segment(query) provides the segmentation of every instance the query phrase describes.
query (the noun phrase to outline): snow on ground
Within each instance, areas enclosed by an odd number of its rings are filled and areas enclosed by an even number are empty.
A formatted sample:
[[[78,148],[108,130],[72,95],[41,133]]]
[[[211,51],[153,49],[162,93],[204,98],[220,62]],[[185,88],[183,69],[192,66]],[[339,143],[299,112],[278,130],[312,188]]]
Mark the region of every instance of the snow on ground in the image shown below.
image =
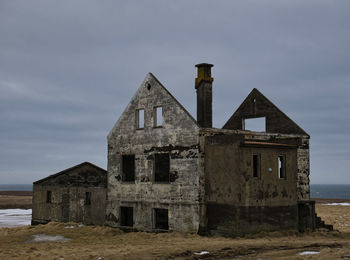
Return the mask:
[[[299,255],[313,255],[318,254],[321,252],[315,251],[302,251],[304,252],[300,252]]]
[[[209,252],[207,251],[203,251],[194,253],[196,255],[202,255],[209,254]]]
[[[350,206],[350,203],[328,203],[324,205],[328,205],[339,206],[337,205],[344,206]]]
[[[32,235],[32,239],[27,242],[66,242],[72,240],[64,237],[60,235],[55,236],[43,234],[35,234],[37,235]]]
[[[19,226],[30,225],[31,224],[31,220],[32,210],[30,209],[26,210],[22,209],[0,209],[0,228],[3,227],[15,227]]]

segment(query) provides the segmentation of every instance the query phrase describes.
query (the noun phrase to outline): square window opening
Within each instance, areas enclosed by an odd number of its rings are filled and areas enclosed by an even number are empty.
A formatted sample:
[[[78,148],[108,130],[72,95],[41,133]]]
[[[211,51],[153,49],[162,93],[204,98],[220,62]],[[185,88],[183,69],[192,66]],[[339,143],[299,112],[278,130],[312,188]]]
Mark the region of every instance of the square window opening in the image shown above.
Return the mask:
[[[143,129],[144,127],[144,109],[139,109],[137,110],[136,111],[136,128],[139,129]]]
[[[52,203],[52,192],[51,191],[47,191],[46,196],[46,203]]]
[[[170,163],[170,161],[169,154],[155,154],[154,157],[154,181],[160,183],[169,183]]]
[[[87,205],[91,205],[91,192],[85,192],[85,203],[83,204]]]
[[[280,155],[279,157],[278,155],[278,170],[279,178],[282,179],[286,179],[286,168],[285,166],[286,162],[285,157],[284,155]]]
[[[121,226],[132,227],[133,225],[133,207],[120,207],[120,224]]]
[[[260,164],[261,166],[260,159],[260,155],[253,155],[253,177],[258,178],[260,178]]]
[[[245,130],[253,131],[258,132],[266,132],[266,117],[260,117],[256,118],[249,118],[243,119],[243,125],[242,129]]]
[[[154,108],[154,127],[161,127],[163,124],[163,110],[161,106],[159,106]]]
[[[164,209],[156,208],[154,210],[154,228],[156,229],[167,230],[169,229],[168,220],[168,209]]]
[[[123,155],[122,158],[122,181],[125,182],[134,182],[135,180],[135,155]]]

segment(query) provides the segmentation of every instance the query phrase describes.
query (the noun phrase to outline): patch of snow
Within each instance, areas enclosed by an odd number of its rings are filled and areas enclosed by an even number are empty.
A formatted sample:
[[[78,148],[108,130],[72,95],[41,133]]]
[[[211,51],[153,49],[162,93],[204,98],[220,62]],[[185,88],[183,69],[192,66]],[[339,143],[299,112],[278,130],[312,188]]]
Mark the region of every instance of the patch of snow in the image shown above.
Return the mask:
[[[300,252],[299,255],[313,255],[318,254],[321,252],[315,251],[302,251],[304,252]]]
[[[202,255],[209,254],[209,252],[207,251],[203,251],[199,252],[195,252],[194,254],[197,255]]]
[[[78,224],[78,227],[83,227],[85,225],[81,224]]]
[[[350,206],[350,203],[327,203],[324,205],[330,205],[339,206],[337,205],[344,206]]]
[[[0,227],[15,227],[19,226],[30,225],[31,224],[31,220],[32,210],[30,209],[25,210],[23,209],[1,209],[0,212]]]
[[[66,226],[63,228],[70,229],[74,229],[75,227],[71,225],[72,226]]]
[[[27,242],[66,242],[72,240],[64,237],[59,235],[55,236],[43,234],[35,234],[37,235],[32,235],[33,238]]]

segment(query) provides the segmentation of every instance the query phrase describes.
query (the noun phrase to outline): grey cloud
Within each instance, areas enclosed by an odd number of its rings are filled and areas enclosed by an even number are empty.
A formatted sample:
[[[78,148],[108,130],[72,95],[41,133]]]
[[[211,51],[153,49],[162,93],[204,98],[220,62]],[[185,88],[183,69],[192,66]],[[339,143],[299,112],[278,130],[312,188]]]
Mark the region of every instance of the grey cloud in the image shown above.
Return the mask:
[[[214,79],[214,126],[221,127],[253,88],[257,88],[311,135],[312,179],[314,183],[350,183],[347,167],[350,143],[346,137],[350,127],[347,119],[350,112],[350,54],[347,49],[350,44],[350,3],[346,1],[331,2],[327,1],[201,1],[64,1],[56,2],[35,0],[30,2],[14,1],[1,1],[0,6],[0,183],[8,183],[22,181],[27,183],[83,161],[90,161],[106,168],[106,136],[148,72],[152,72],[184,106],[192,115],[196,115],[194,81],[196,63],[205,62],[214,63],[213,73]]]

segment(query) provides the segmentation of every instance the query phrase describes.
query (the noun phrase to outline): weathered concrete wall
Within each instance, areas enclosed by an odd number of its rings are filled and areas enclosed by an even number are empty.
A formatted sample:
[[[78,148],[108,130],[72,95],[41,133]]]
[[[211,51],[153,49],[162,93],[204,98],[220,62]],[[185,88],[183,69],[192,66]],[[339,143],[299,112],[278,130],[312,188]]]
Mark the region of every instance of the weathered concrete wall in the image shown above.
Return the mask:
[[[100,225],[104,224],[105,217],[107,190],[107,171],[89,163],[83,163],[76,166],[38,181],[34,183],[33,194],[32,224],[45,223],[50,221],[65,222],[81,222],[85,224],[91,224]],[[91,194],[90,204],[86,205],[85,200],[87,191]],[[51,202],[47,202],[47,191],[51,191]]]
[[[82,187],[68,187],[57,185],[44,186],[36,184],[33,189],[33,197],[32,220],[32,224],[46,223],[51,221],[62,222],[80,222],[88,225],[92,224],[97,225],[103,225],[105,219],[106,197],[106,189],[99,187],[92,187],[88,188]],[[85,205],[85,192],[91,192],[91,205]],[[51,191],[51,204],[46,202],[47,191]]]
[[[199,227],[201,206],[203,204],[200,197],[202,187],[200,185],[198,172],[199,140],[199,128],[195,121],[159,82],[153,75],[149,74],[108,136],[108,187],[107,224],[114,226],[120,226],[120,206],[133,207],[133,229],[150,231],[154,229],[154,223],[153,208],[168,208],[169,216],[169,230],[173,230],[185,232],[197,232]],[[170,183],[154,183],[154,156],[158,153],[170,153]],[[122,155],[135,154],[135,182],[127,183],[122,181],[121,162]],[[155,106],[163,106],[163,122],[162,127],[154,127],[154,116],[153,112]],[[144,129],[136,129],[136,109],[144,109]]]
[[[206,200],[207,204],[208,230],[212,233],[217,233],[231,235],[237,235],[264,230],[296,229],[298,224],[297,192],[296,188],[297,178],[297,168],[296,160],[297,152],[296,139],[274,135],[264,134],[245,133],[237,131],[213,131],[201,131],[201,141],[205,143]],[[278,175],[278,155],[284,155],[286,159],[286,179],[280,179]],[[260,154],[260,178],[253,177],[253,154]]]
[[[301,138],[301,141],[298,147],[297,152],[297,167],[298,179],[297,186],[298,196],[298,200],[303,200],[301,201],[309,200],[310,198],[310,184],[309,186],[310,181],[309,177],[310,173],[310,167],[309,146],[309,138]]]
[[[260,92],[259,92],[255,87],[223,127],[224,129],[243,130],[243,119],[255,118],[260,117],[266,117],[266,132],[272,133],[289,134],[295,134],[308,136],[306,132],[301,128],[269,100]]]

